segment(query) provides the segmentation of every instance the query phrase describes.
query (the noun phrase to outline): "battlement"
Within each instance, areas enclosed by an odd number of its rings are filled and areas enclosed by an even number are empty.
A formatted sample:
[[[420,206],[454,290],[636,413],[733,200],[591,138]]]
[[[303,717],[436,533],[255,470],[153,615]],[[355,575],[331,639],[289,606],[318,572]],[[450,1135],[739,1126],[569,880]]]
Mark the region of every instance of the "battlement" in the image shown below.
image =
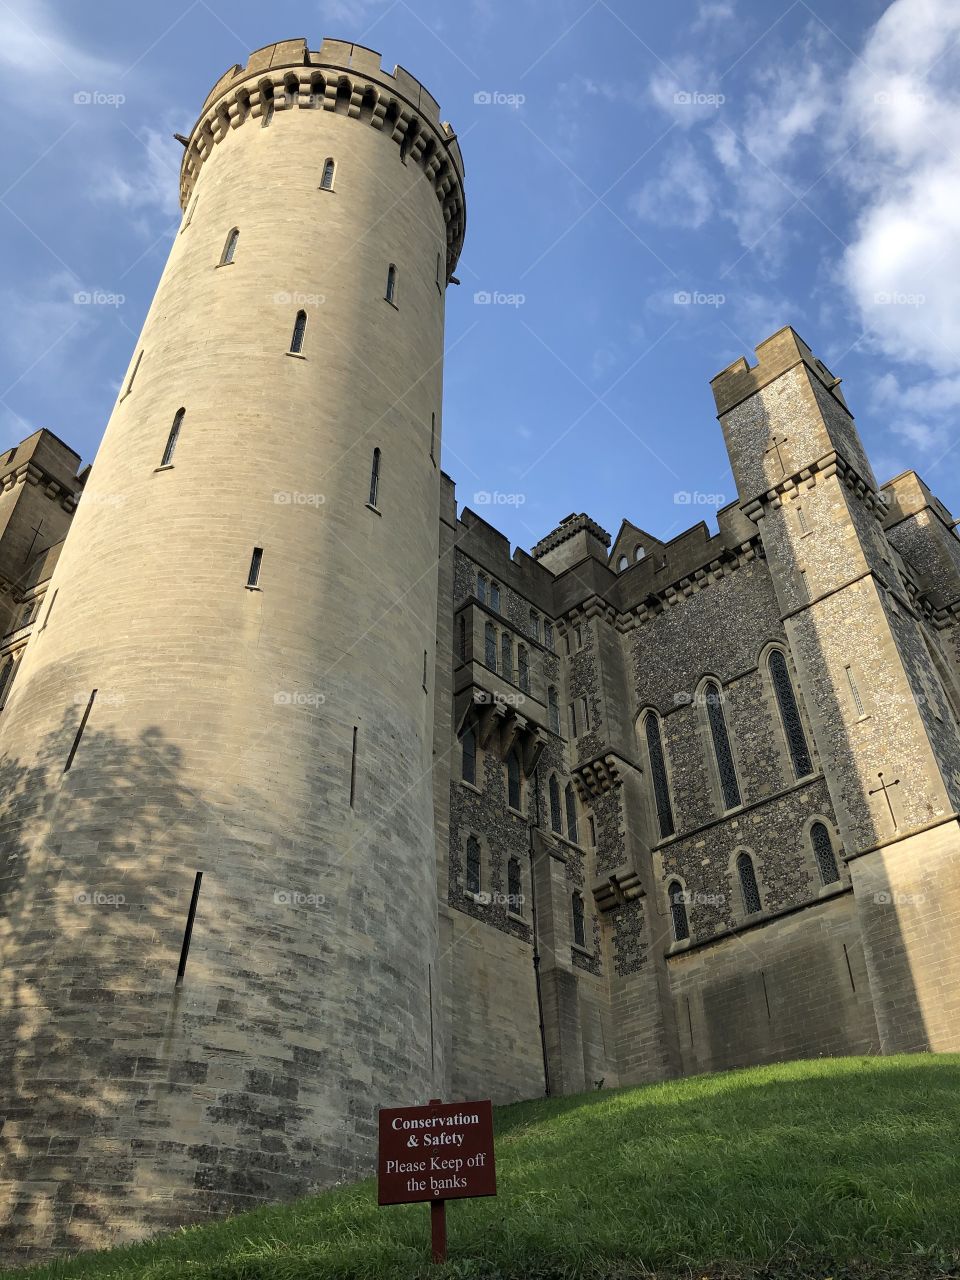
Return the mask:
[[[714,377],[711,382],[719,417],[799,363],[803,363],[848,414],[848,408],[839,387],[841,380],[832,374],[791,326],[786,326],[756,346],[757,364],[752,368],[742,356]]]
[[[380,53],[349,42],[324,38],[318,51],[311,51],[304,38],[273,43],[252,53],[242,68],[238,63],[221,76],[205,100],[199,118],[187,140],[180,176],[180,207],[186,208],[202,165],[215,146],[248,119],[259,120],[268,106],[275,112],[290,109],[318,109],[340,113],[388,134],[407,158],[421,165],[436,191],[447,226],[447,275],[452,275],[462,247],[465,229],[464,169],[462,155],[452,126],[440,119],[440,107],[424,86],[399,65],[391,73],[382,69]]]

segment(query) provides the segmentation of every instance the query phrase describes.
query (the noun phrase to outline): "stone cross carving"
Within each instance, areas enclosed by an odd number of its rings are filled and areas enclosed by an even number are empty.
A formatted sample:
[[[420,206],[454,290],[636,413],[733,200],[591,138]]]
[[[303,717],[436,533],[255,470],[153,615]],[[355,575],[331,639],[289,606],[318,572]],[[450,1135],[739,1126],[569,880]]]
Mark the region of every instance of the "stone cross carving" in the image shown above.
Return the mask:
[[[900,780],[897,779],[890,783],[883,782],[883,772],[878,770],[878,778],[880,782],[880,786],[868,791],[868,795],[883,793],[886,800],[894,830],[898,830],[898,824],[895,815],[890,797],[889,792],[894,786],[899,785]]]
[[[786,475],[786,467],[779,448],[787,442],[787,437],[783,436],[778,437],[775,432],[771,444],[765,451],[765,456],[776,451],[776,459],[781,471],[781,475]]]

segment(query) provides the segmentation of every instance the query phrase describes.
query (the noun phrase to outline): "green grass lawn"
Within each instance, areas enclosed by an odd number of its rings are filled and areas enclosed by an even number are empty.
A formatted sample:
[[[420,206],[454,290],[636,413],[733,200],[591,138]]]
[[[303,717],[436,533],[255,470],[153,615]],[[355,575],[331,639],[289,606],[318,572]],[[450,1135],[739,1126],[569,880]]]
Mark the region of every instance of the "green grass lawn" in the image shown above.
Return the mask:
[[[498,1197],[448,1204],[449,1263],[442,1269],[428,1264],[429,1208],[425,1205],[378,1208],[372,1180],[286,1206],[268,1208],[138,1245],[9,1275],[117,1280],[195,1277],[199,1280],[388,1280],[395,1277],[546,1280],[563,1277],[735,1277],[904,1278],[960,1275],[960,1055],[812,1060],[630,1089],[518,1104],[496,1110]]]

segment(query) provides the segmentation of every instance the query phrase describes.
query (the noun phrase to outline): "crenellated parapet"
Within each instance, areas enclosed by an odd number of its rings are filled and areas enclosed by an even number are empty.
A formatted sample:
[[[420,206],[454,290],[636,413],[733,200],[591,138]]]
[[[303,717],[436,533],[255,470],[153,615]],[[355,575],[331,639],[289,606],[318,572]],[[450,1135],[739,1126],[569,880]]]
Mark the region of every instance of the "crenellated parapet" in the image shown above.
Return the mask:
[[[397,144],[403,159],[420,165],[434,188],[445,218],[447,241],[447,277],[453,274],[466,234],[462,155],[452,126],[441,121],[439,104],[415,78],[398,65],[392,73],[382,70],[379,53],[349,42],[324,39],[318,51],[310,51],[305,38],[274,43],[251,54],[244,68],[238,64],[222,76],[212,90],[187,141],[180,176],[180,204],[185,210],[205,159],[231,132],[249,120],[259,122],[265,113],[292,110],[322,110],[341,114],[386,134]]]

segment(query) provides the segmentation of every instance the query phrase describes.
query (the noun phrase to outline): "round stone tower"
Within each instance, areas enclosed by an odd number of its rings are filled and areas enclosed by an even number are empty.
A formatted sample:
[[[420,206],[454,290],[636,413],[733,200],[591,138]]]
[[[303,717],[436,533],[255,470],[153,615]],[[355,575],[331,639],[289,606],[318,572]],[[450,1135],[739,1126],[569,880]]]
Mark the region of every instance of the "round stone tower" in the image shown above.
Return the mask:
[[[403,70],[382,71],[377,53],[349,43],[288,41],[259,50],[216,83],[186,144],[181,177],[182,220],[47,595],[47,604],[0,717],[0,1117],[8,1259],[104,1245],[267,1200],[287,1199],[371,1169],[377,1105],[426,1101],[442,1080],[431,766],[437,589],[444,296],[465,231],[460,148],[429,92]]]

